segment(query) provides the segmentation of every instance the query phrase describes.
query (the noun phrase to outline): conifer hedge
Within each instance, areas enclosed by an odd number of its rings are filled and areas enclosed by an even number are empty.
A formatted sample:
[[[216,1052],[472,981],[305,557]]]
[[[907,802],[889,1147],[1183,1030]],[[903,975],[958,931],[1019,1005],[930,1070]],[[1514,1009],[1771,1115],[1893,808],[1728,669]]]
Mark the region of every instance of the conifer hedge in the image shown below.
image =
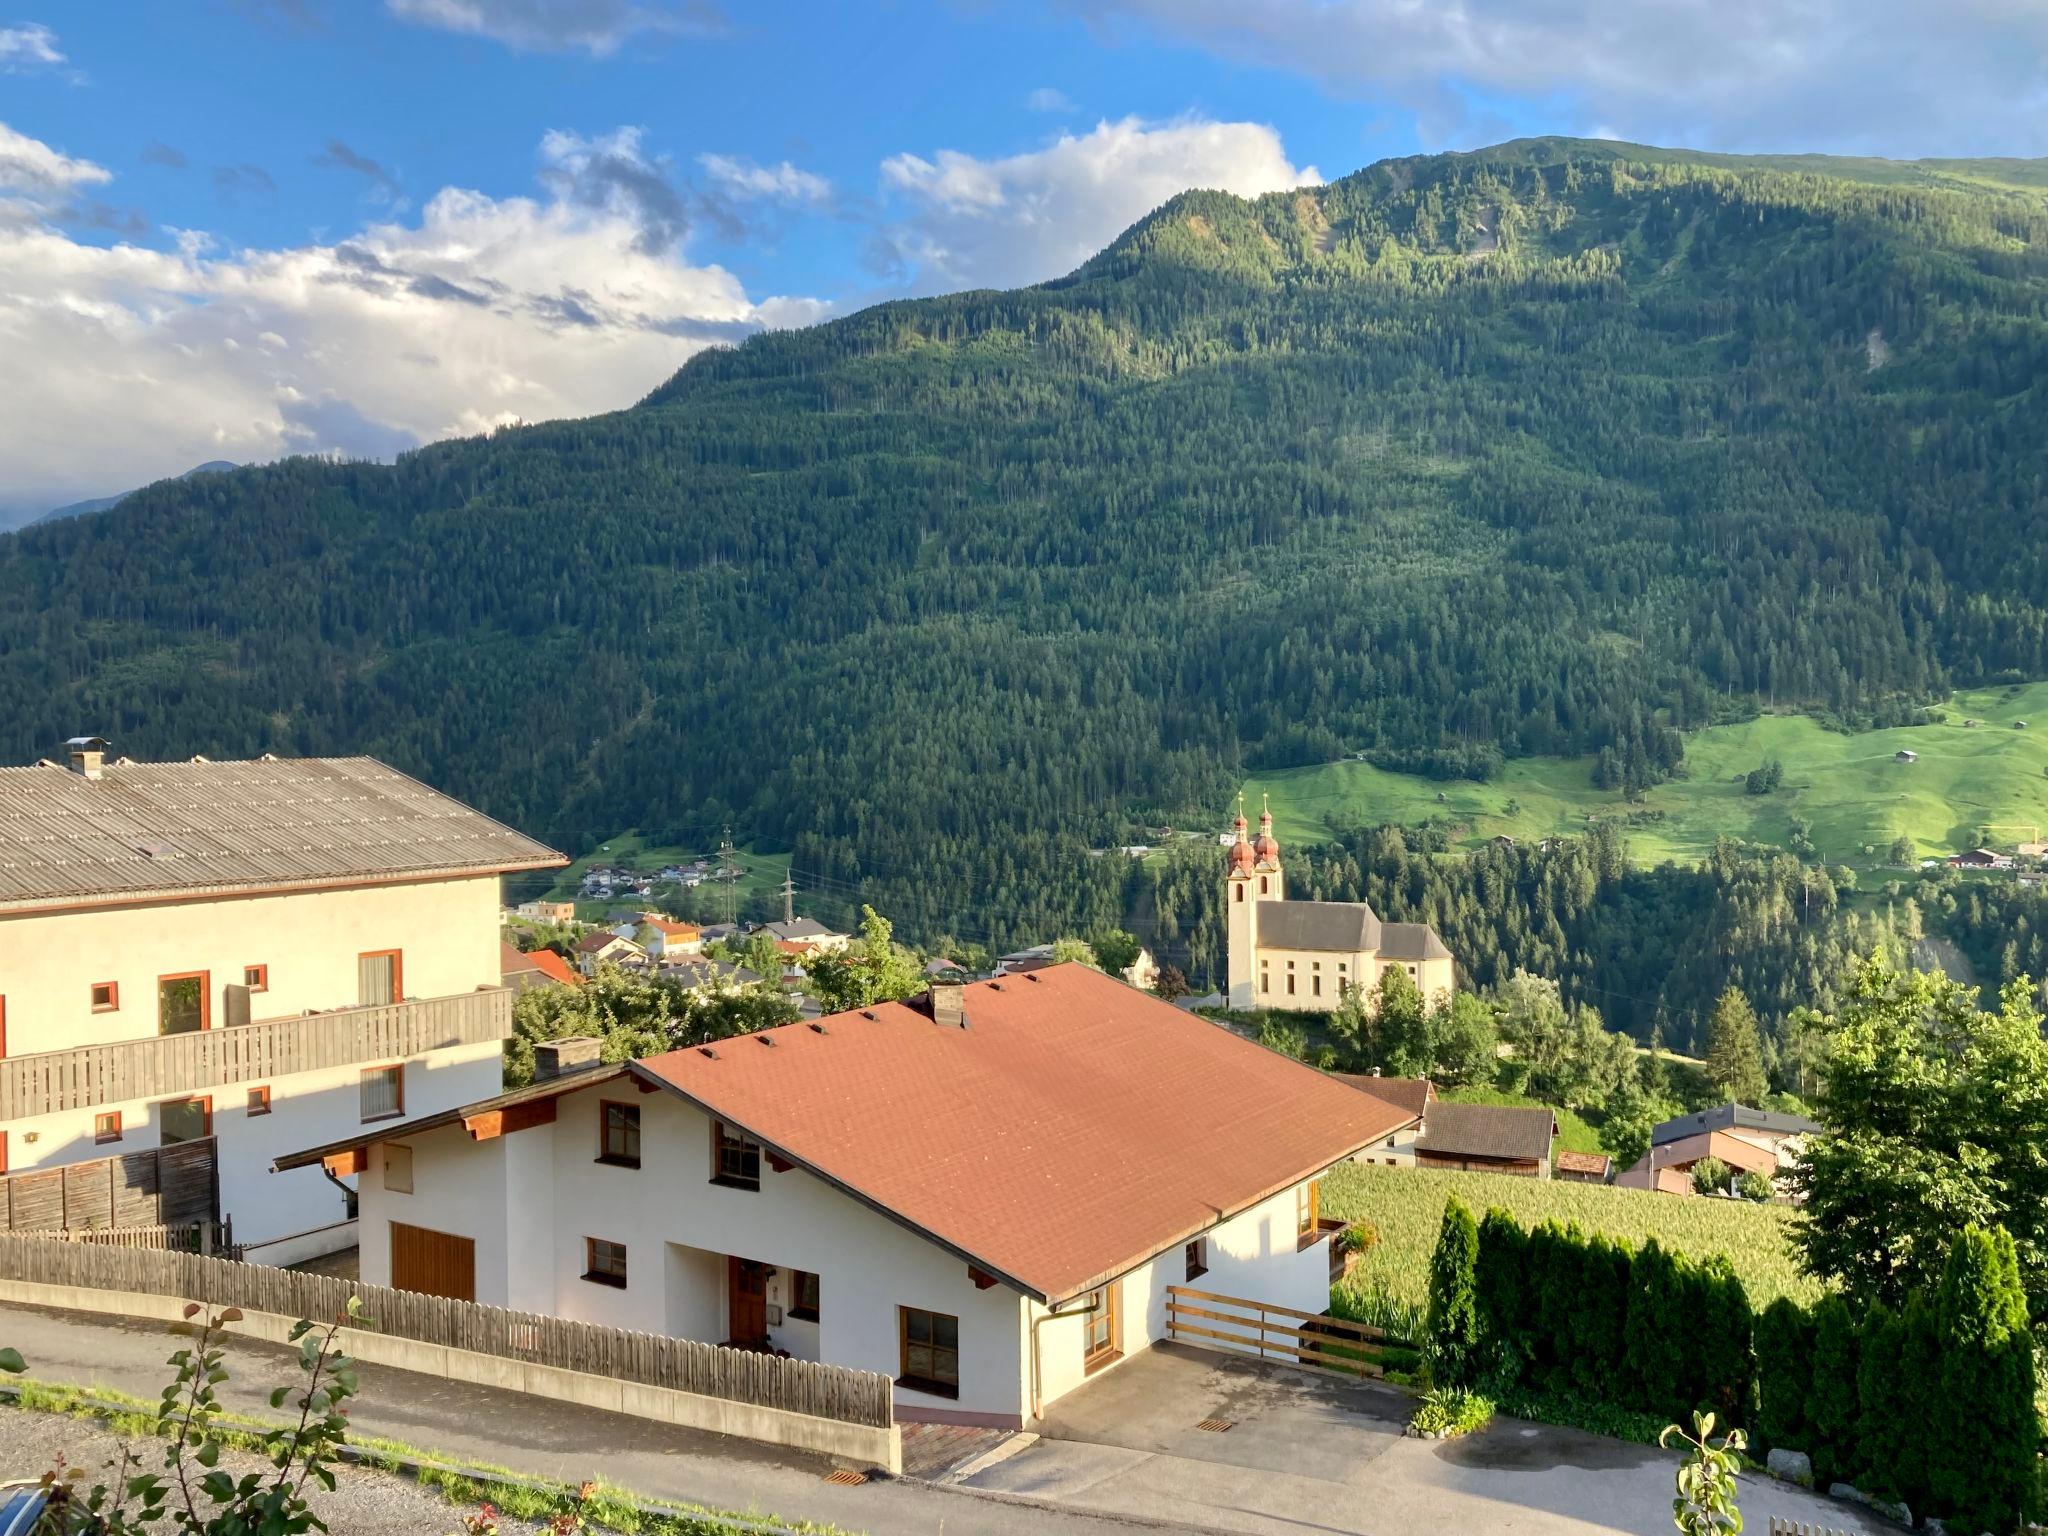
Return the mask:
[[[1748,1427],[1755,1454],[1778,1446],[1807,1452],[1820,1488],[1840,1480],[1972,1532],[2010,1533],[2035,1512],[2043,1432],[2034,1402],[2034,1346],[2013,1241],[2004,1231],[1964,1230],[1953,1245],[1938,1293],[1913,1295],[1901,1312],[1878,1305],[1857,1310],[1833,1293],[1808,1309],[1782,1296],[1757,1313],[1727,1259],[1697,1262],[1648,1240],[1641,1249],[1552,1220],[1527,1230],[1499,1207],[1475,1225],[1470,1211],[1454,1199],[1447,1208],[1433,1275],[1430,1331],[1443,1385],[1478,1385],[1503,1403],[1531,1394],[1622,1408],[1666,1422],[1686,1422],[1694,1411],[1711,1410],[1721,1423]]]

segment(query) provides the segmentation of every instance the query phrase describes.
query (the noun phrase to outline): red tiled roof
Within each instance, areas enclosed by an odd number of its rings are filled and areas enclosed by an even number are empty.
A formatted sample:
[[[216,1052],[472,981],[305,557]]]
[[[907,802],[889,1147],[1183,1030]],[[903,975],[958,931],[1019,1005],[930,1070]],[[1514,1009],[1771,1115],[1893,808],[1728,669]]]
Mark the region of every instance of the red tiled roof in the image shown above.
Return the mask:
[[[580,981],[579,976],[560,955],[546,948],[528,952],[519,951],[514,945],[501,942],[501,975],[508,976],[519,971],[536,971],[557,982],[573,985]]]
[[[1031,1294],[1055,1301],[1071,1296],[1328,1167],[1407,1121],[1407,1114],[1083,965],[1068,964],[964,987],[965,1029],[941,1025],[918,1007],[894,1002],[761,1034],[649,1058],[635,1068],[815,1173]]]
[[[1349,1073],[1330,1073],[1332,1077],[1389,1104],[1406,1111],[1411,1119],[1420,1119],[1426,1112],[1433,1093],[1432,1085],[1427,1078],[1401,1078]]]
[[[701,935],[700,926],[691,923],[650,918],[647,923],[666,937],[694,938]]]

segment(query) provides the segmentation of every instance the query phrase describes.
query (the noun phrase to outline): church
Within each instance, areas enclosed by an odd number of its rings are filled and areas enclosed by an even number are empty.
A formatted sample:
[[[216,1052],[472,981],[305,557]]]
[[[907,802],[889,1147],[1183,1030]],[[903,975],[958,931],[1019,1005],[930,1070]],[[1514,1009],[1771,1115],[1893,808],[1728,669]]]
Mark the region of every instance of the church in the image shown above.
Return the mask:
[[[1375,989],[1386,970],[1404,968],[1430,1002],[1455,988],[1455,961],[1445,943],[1427,923],[1383,923],[1368,904],[1286,900],[1281,856],[1269,808],[1262,810],[1257,841],[1248,841],[1246,820],[1240,807],[1226,861],[1226,902],[1228,937],[1228,1002],[1232,1009],[1272,1008],[1312,1012],[1334,1011],[1347,988]]]

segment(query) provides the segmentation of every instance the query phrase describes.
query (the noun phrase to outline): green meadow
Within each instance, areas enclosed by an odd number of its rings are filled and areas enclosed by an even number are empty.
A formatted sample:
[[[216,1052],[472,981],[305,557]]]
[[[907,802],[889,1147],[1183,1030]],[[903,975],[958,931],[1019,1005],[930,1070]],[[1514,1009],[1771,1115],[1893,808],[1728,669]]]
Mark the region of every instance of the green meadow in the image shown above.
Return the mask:
[[[1472,848],[1501,833],[1523,840],[1584,833],[1596,820],[1617,819],[1626,827],[1632,854],[1641,863],[1697,859],[1724,837],[1782,846],[1791,840],[1795,817],[1807,822],[1822,859],[1868,869],[1886,863],[1888,844],[1901,835],[1912,838],[1921,857],[1945,855],[1973,845],[1979,827],[1995,823],[1997,843],[2009,845],[2048,829],[2048,682],[1959,693],[1940,708],[1941,723],[1849,734],[1827,729],[1807,715],[1773,715],[1687,733],[1684,776],[1649,791],[1637,805],[1593,787],[1591,758],[1513,759],[1492,783],[1442,782],[1347,761],[1257,775],[1244,785],[1250,806],[1269,794],[1280,838],[1317,842],[1348,826],[1443,818],[1459,825],[1462,844]],[[1775,757],[1784,767],[1781,787],[1769,795],[1748,795],[1742,781],[1748,771]],[[1918,754],[1911,764],[1895,761],[1901,749]]]

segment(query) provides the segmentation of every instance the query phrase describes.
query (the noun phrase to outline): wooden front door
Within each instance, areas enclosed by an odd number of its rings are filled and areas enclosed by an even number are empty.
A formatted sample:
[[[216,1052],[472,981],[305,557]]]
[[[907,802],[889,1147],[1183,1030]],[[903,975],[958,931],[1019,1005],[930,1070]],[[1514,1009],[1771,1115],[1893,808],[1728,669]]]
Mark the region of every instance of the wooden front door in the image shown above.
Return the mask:
[[[728,1256],[729,1342],[737,1346],[750,1347],[764,1343],[766,1339],[766,1266],[735,1256]]]
[[[475,1247],[473,1239],[421,1228],[394,1221],[390,1223],[390,1283],[396,1288],[467,1301],[475,1301]]]

